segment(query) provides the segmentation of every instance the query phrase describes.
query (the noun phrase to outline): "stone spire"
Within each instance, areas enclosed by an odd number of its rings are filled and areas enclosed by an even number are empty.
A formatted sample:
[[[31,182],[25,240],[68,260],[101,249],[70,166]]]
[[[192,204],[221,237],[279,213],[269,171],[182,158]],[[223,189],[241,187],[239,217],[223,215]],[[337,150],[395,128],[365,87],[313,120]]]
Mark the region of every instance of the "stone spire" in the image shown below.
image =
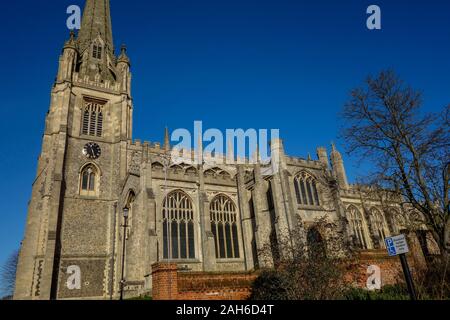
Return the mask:
[[[170,135],[169,130],[166,126],[165,130],[164,145],[164,149],[167,151],[171,150],[170,149]]]
[[[113,55],[114,51],[114,48],[112,32],[112,27],[110,11],[110,0],[86,0],[82,21],[81,28],[79,32],[78,39],[79,48],[81,54],[85,51],[98,36],[100,36],[104,43],[106,52]]]
[[[125,66],[122,65],[121,70],[117,70],[117,63],[114,51],[109,0],[86,0],[81,27],[77,38],[78,52],[80,56],[79,73],[80,78],[83,79],[87,76],[89,80],[98,83],[108,82],[112,84],[122,80],[121,91],[129,92],[129,60],[124,50],[122,50],[122,59],[118,62],[125,62]]]

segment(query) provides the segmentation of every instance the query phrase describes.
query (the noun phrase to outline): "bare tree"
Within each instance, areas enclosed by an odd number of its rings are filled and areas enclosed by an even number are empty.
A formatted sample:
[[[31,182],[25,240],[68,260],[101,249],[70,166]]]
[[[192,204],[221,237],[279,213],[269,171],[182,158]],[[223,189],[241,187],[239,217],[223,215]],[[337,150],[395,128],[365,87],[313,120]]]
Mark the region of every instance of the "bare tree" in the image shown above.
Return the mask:
[[[441,113],[425,113],[422,109],[422,98],[421,93],[404,84],[393,71],[384,71],[375,77],[370,76],[362,87],[355,89],[351,92],[351,98],[344,107],[343,118],[345,125],[341,134],[346,143],[348,153],[360,155],[362,159],[371,161],[375,168],[370,177],[374,183],[396,192],[419,212],[423,215],[426,224],[443,254],[450,251],[449,234],[450,229],[449,214],[450,138],[450,106],[445,107]]]
[[[0,267],[0,290],[1,296],[4,296],[6,298],[10,298],[13,296],[15,287],[16,273],[19,255],[19,250],[15,250],[9,257],[6,261],[4,265]]]
[[[310,225],[307,232],[299,227],[289,236],[281,236],[277,243],[280,253],[273,269],[264,270],[254,284],[251,299],[258,300],[327,300],[342,299],[349,286],[346,280],[346,264],[354,257],[344,233],[340,231],[337,225],[323,218]],[[259,251],[260,258],[272,263],[272,247],[268,244]]]

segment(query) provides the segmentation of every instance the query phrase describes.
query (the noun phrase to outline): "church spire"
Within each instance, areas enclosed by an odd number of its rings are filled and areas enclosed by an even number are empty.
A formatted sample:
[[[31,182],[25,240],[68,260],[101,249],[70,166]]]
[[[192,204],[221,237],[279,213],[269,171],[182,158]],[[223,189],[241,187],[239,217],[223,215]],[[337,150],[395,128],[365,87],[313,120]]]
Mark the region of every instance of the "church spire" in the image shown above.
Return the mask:
[[[170,137],[169,130],[166,126],[165,130],[164,145],[164,149],[167,151],[171,150],[170,149]]]
[[[105,46],[105,51],[112,55],[114,54],[114,48],[112,32],[112,27],[110,9],[110,0],[86,0],[86,2],[83,14],[82,22],[78,37],[79,48],[81,55],[99,35]]]

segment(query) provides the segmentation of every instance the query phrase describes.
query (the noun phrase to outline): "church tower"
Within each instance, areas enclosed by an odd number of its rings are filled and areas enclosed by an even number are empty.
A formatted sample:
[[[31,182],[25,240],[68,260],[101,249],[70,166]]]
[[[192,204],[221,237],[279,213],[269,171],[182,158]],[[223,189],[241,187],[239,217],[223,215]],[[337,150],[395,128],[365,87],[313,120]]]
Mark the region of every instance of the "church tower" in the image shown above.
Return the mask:
[[[81,27],[77,36],[72,32],[61,53],[56,81],[52,87],[50,107],[47,114],[41,152],[38,162],[37,174],[32,189],[32,196],[29,206],[25,236],[22,245],[18,264],[15,299],[109,298],[117,295],[118,280],[117,261],[117,235],[120,223],[116,206],[127,172],[127,147],[132,137],[132,114],[133,110],[130,86],[131,82],[130,63],[124,46],[119,56],[115,55],[112,32],[109,0],[86,0]]]

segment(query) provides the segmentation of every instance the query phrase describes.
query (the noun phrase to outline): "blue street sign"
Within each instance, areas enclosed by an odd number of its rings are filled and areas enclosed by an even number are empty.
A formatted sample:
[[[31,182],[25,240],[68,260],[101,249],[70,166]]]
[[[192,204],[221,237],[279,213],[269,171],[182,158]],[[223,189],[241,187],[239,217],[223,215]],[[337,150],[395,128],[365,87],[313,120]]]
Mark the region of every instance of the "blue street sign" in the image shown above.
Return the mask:
[[[386,245],[386,247],[388,251],[389,256],[396,256],[397,254],[393,239],[391,238],[387,238],[385,239]]]
[[[389,237],[385,239],[386,246],[389,256],[394,256],[408,253],[410,251],[409,250],[405,236],[406,235],[398,235],[400,236]]]

